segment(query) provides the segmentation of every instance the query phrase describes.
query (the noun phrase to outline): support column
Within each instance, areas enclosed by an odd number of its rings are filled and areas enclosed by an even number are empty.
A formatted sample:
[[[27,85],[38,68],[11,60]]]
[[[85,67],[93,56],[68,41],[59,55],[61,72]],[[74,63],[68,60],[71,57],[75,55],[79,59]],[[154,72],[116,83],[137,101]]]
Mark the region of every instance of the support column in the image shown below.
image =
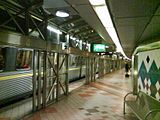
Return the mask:
[[[17,48],[12,48],[8,47],[6,48],[5,49],[5,71],[15,71],[16,69],[16,58],[17,52]]]
[[[94,58],[92,56],[91,61],[91,82],[94,82]]]
[[[43,86],[42,90],[43,88],[42,98],[42,102],[43,108],[45,108],[47,104],[47,96],[46,98],[47,94],[47,71],[48,73],[47,68],[48,68],[47,61],[47,57],[48,49],[47,48],[48,42],[46,42],[46,50],[44,51],[43,60]],[[48,41],[48,37],[47,36],[48,32],[47,31],[48,21],[45,17],[44,20],[45,18],[43,29],[43,35],[41,37],[43,38],[44,35],[44,39],[47,41]],[[45,12],[44,15],[45,16],[46,16]]]
[[[33,52],[33,76],[32,80],[33,90],[33,102],[32,103],[33,111],[36,111],[37,104],[36,100],[37,98],[36,95],[37,97],[36,92],[37,88],[36,85],[37,77],[36,73],[37,67],[37,52],[35,49]]]
[[[101,58],[99,58],[98,65],[98,78],[102,77],[101,76],[101,71],[102,73],[101,68],[102,70],[101,65]]]
[[[56,89],[56,101],[58,101],[60,91],[59,78],[59,59],[60,61],[59,57],[60,57],[59,53],[57,53],[57,68],[56,69],[57,77],[56,84],[57,82]]]
[[[69,56],[70,55],[66,54],[66,77],[65,81],[66,91],[66,95],[68,95],[69,91],[69,80],[68,75],[69,69],[69,65],[68,60],[69,62],[68,58],[69,60]]]
[[[134,55],[132,59],[133,60],[132,63],[133,68],[132,73],[133,71],[133,77],[132,75],[133,79],[133,94],[135,94],[135,96],[138,92],[138,55]]]
[[[43,104],[43,108],[45,108],[47,103],[46,104],[47,100],[46,102],[47,87],[47,51],[44,51],[43,60],[43,93],[42,98]]]
[[[42,95],[41,90],[42,92],[41,87],[42,89],[41,82],[41,51],[38,51],[38,80],[37,78],[38,82],[37,80],[38,85],[37,83],[38,87],[38,91],[37,100],[38,106],[38,110],[41,109],[42,105]]]
[[[93,82],[95,82],[95,58],[93,56]]]
[[[86,84],[89,84],[89,68],[88,59],[90,58],[86,57]]]

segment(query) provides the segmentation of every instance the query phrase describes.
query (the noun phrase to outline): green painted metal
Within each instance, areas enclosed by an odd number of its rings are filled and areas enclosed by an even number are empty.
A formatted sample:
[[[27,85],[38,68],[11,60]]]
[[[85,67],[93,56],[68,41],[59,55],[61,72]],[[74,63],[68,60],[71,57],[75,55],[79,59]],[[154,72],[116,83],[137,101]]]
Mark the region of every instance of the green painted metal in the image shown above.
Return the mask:
[[[132,69],[133,72],[132,72],[133,86],[133,93],[135,96],[138,92],[138,55],[134,55],[132,59],[132,67],[133,71]]]
[[[140,45],[140,46],[136,48],[132,56],[132,67],[133,65],[132,69],[133,68],[132,72],[133,86],[133,94],[137,94],[138,90],[138,83],[137,85],[138,79],[138,54],[139,52],[143,52],[157,49],[160,49],[160,40],[159,42],[157,38],[156,40],[153,41],[157,41],[152,43],[146,44]]]
[[[143,92],[139,91],[141,92],[138,92],[136,99],[137,100],[127,100],[128,95],[133,94],[131,93],[126,94],[126,96],[124,98],[124,115],[125,113],[125,104],[126,104],[130,107],[137,117],[141,120],[157,120],[159,119],[154,119],[152,118],[157,118],[156,116],[160,114],[160,102],[155,99],[152,97]]]
[[[137,53],[141,52],[148,51],[156,49],[160,49],[160,41],[156,41],[158,42],[154,42],[146,45],[144,44],[145,45],[140,45],[140,46],[136,48],[133,54],[134,55]]]

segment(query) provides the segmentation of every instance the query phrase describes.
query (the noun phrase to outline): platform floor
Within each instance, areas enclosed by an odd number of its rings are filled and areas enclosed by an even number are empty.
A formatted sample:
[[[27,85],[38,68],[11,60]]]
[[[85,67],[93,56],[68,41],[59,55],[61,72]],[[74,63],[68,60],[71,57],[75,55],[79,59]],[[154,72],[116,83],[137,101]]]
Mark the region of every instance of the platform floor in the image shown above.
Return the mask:
[[[16,103],[14,103],[1,109],[0,110],[0,120],[18,120],[22,118],[27,115],[32,113],[32,98],[28,98],[30,99],[27,99],[20,101]],[[85,81],[85,79],[81,79],[81,80],[76,81],[69,84],[69,92],[70,92],[84,85]]]
[[[132,83],[131,78],[125,78],[124,71],[125,70],[121,70],[105,75],[103,79],[98,79],[97,82],[93,83],[89,85],[83,86],[78,89],[71,92],[69,96],[62,100],[50,106],[45,109],[39,111],[25,118],[25,120],[138,120],[127,108],[127,113],[124,117],[123,112],[123,98],[125,94],[131,90]]]

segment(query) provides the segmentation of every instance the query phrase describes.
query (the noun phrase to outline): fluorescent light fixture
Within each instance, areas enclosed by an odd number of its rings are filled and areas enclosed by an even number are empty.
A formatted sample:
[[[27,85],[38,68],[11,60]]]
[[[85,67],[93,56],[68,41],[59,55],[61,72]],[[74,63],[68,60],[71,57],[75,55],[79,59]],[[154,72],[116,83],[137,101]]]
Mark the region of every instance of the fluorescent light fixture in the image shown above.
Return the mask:
[[[109,48],[109,46],[105,46],[105,48]]]
[[[62,34],[62,32],[61,31],[50,26],[47,26],[47,29],[58,34]]]
[[[105,0],[89,0],[90,3],[95,11],[97,15],[101,21],[101,22],[105,28],[109,35],[113,41],[117,48],[117,52],[121,52],[124,56],[124,57],[128,58],[127,57],[125,54],[119,41],[119,39],[113,24],[112,21],[108,8],[105,2]]]
[[[134,70],[134,75],[137,75],[138,74],[137,70]]]
[[[105,0],[89,0],[91,4],[92,5],[96,6],[97,5],[104,5],[105,4]]]
[[[62,11],[57,11],[56,14],[56,16],[61,17],[69,17],[69,13]]]
[[[76,38],[71,36],[70,38],[74,40],[76,40]]]
[[[33,17],[35,19],[39,21],[43,21],[43,20],[33,15],[30,16]]]
[[[96,12],[98,16],[105,28],[110,28],[108,27],[112,28],[111,27],[113,28],[113,26],[110,15],[109,16],[109,12],[106,6],[104,5],[102,6],[95,6],[94,9]]]

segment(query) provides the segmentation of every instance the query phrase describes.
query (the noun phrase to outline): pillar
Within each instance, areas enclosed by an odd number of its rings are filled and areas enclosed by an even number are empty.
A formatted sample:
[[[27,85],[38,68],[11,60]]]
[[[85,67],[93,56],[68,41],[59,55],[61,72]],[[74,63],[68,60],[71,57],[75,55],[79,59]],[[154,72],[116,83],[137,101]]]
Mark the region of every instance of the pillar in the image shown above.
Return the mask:
[[[15,71],[16,69],[16,58],[17,52],[17,48],[4,48],[6,49],[5,54],[5,71]]]

